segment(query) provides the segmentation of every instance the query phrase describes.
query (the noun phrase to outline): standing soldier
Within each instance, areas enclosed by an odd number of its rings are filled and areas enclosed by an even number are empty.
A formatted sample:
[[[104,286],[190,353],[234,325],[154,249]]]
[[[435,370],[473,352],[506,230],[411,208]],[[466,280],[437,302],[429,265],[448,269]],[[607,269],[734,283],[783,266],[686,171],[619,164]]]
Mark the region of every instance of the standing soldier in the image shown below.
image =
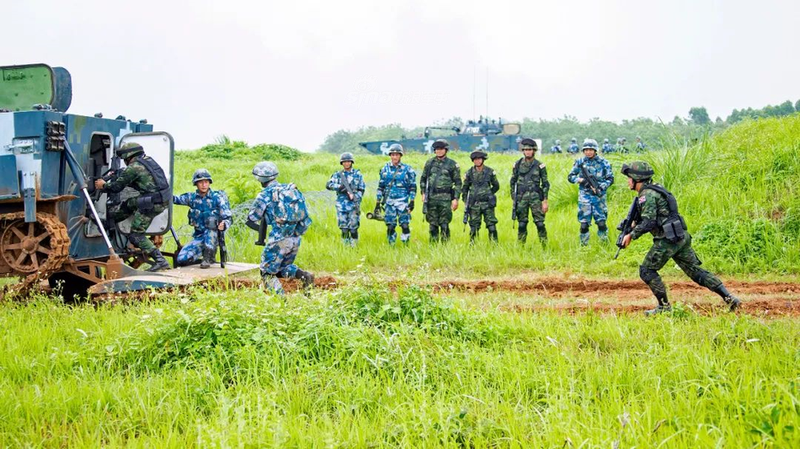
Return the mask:
[[[436,156],[426,161],[421,179],[422,196],[425,209],[424,213],[429,224],[430,242],[444,241],[449,241],[450,233],[449,225],[452,219],[453,213],[458,207],[458,199],[461,194],[462,181],[460,177],[460,168],[455,161],[446,157],[450,146],[446,140],[440,139],[433,143],[432,147]]]
[[[583,247],[589,243],[589,227],[593,218],[598,228],[597,236],[604,242],[608,240],[606,191],[613,184],[614,180],[611,164],[605,159],[597,154],[598,145],[594,139],[586,139],[583,144],[583,150],[584,156],[575,160],[573,167],[568,176],[568,182],[579,185],[579,202],[578,219],[580,223],[580,242]]]
[[[557,139],[556,141],[555,139],[555,145],[551,147],[551,153],[557,154],[555,153],[561,154],[562,152],[561,145],[561,141]]]
[[[326,185],[326,189],[335,191],[337,195],[336,199],[337,221],[342,234],[343,241],[346,245],[355,246],[358,241],[358,231],[360,224],[360,206],[365,189],[365,183],[359,170],[353,168],[354,160],[353,153],[345,152],[340,157],[340,164],[344,169],[333,174]]]
[[[416,193],[416,173],[410,166],[401,162],[404,151],[402,145],[396,143],[391,145],[388,151],[391,159],[380,171],[380,178],[377,193],[377,202],[374,213],[378,217],[383,206],[384,210],[384,221],[387,227],[387,234],[388,242],[393,245],[396,240],[396,227],[399,222],[401,229],[400,241],[407,245],[410,238],[410,227],[411,213],[414,208],[414,201]]]
[[[641,137],[637,135],[636,140],[636,152],[639,153],[643,152],[646,150],[646,146],[643,142]]]
[[[579,151],[579,147],[577,143],[577,139],[573,137],[567,151],[570,154],[577,154]]]
[[[479,231],[482,217],[486,225],[490,239],[496,242],[498,238],[496,226],[498,221],[495,214],[495,210],[497,202],[495,194],[499,190],[500,186],[494,170],[484,165],[484,161],[489,157],[484,151],[476,150],[471,153],[470,157],[474,165],[469,169],[465,175],[462,194],[470,229],[470,241],[473,242]]]
[[[520,145],[523,156],[514,165],[510,184],[513,203],[512,217],[518,220],[518,240],[522,243],[526,242],[529,211],[537,228],[539,239],[543,246],[547,243],[547,233],[544,221],[548,206],[548,196],[550,185],[545,164],[535,159],[535,153],[537,149],[536,141],[532,139],[523,139]]]
[[[128,238],[129,242],[153,259],[154,263],[148,271],[154,272],[170,268],[169,264],[152,241],[145,236],[148,228],[154,218],[167,209],[172,198],[172,189],[163,170],[155,160],[145,155],[143,147],[139,143],[129,142],[116,149],[116,156],[124,160],[126,167],[113,179],[107,182],[102,179],[95,180],[95,188],[116,194],[129,187],[137,191],[141,195],[128,199],[120,204],[119,208],[111,213],[113,220],[118,223],[132,216],[130,231]]]
[[[615,152],[613,147],[610,143],[608,138],[605,138],[604,141],[602,148],[602,153],[604,154],[611,153]]]
[[[260,267],[262,279],[266,289],[281,295],[283,290],[280,278],[295,278],[300,280],[305,288],[313,286],[314,275],[298,268],[294,261],[298,253],[302,235],[306,232],[312,221],[308,215],[307,207],[303,196],[293,184],[282,184],[277,182],[278,168],[273,162],[259,162],[254,166],[253,174],[263,188],[256,198],[250,211],[246,225],[260,233],[262,220],[270,227],[268,241],[262,253]]]
[[[653,170],[647,162],[635,161],[630,166],[624,164],[621,171],[628,179],[628,187],[637,193],[638,199],[636,203],[639,217],[630,233],[623,236],[622,247],[627,247],[631,242],[649,232],[653,237],[653,243],[639,270],[641,279],[647,284],[657,299],[657,307],[645,313],[650,315],[671,311],[671,306],[668,299],[666,288],[658,272],[671,258],[695,282],[718,294],[729,307],[734,312],[742,302],[727,290],[720,279],[700,267],[701,262],[691,246],[691,236],[687,231],[685,221],[679,213],[677,203],[673,195],[663,187],[652,182]]]
[[[222,191],[214,191],[209,186],[213,182],[209,171],[205,169],[197,169],[194,174],[192,181],[196,188],[196,192],[189,192],[173,198],[173,204],[189,206],[188,218],[190,223],[195,229],[192,241],[182,248],[177,257],[178,266],[185,266],[201,260],[200,268],[209,268],[214,261],[217,250],[219,232],[228,229],[232,223],[232,214],[227,197]]]

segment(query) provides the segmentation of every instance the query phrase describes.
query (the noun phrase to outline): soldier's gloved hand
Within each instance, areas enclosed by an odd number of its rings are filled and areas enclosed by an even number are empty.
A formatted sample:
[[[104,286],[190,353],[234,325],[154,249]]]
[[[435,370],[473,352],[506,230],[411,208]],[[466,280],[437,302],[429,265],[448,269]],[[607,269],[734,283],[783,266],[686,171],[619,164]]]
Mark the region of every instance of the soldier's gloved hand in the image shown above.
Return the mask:
[[[340,185],[338,189],[338,192],[343,193],[347,192],[346,191],[346,187],[342,185]]]
[[[381,209],[381,208],[380,204],[376,204],[375,209],[374,207],[373,215],[380,215]]]
[[[415,207],[415,199],[414,201],[413,199],[409,201],[409,205],[408,205],[410,213],[411,211],[412,213]]]

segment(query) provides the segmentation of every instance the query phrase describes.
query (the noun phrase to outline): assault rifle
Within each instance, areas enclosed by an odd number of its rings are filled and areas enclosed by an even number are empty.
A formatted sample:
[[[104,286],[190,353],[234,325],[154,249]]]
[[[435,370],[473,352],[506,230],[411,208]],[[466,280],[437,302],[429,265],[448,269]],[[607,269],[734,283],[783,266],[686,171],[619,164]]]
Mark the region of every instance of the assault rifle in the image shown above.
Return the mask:
[[[430,179],[426,180],[425,193],[423,203],[422,213],[423,217],[424,222],[427,215],[429,197],[429,193]]]
[[[465,203],[463,221],[463,225],[464,225],[463,229],[465,230],[467,225],[470,211],[470,198],[472,189],[470,189],[467,193],[467,197]]]
[[[517,194],[518,188],[518,184],[515,184],[514,189],[512,193],[512,226],[513,228],[513,224],[517,219],[517,208],[518,200],[517,201],[518,192]]]
[[[220,223],[216,217],[210,217],[207,221],[207,227],[211,229],[215,229],[217,233],[219,250],[220,254],[220,264],[221,268],[225,268],[225,264],[227,260],[227,248],[225,238],[225,231],[219,229],[218,225]]]
[[[618,249],[613,259],[618,259],[620,252],[624,247],[623,244],[623,240],[626,235],[630,234],[639,218],[639,211],[638,204],[639,198],[635,197],[630,207],[627,215],[623,221],[619,224],[617,228],[620,232],[620,233],[616,242]]]
[[[266,218],[262,217],[261,221],[259,222],[258,233],[258,239],[255,243],[255,245],[260,246],[265,246],[266,244],[267,225]]]
[[[589,184],[591,191],[596,195],[600,195],[600,189],[598,184],[595,178],[589,173],[584,164],[581,164],[581,172],[584,182]]]
[[[349,182],[347,179],[346,174],[344,170],[340,171],[340,181],[342,185],[345,189],[347,193],[350,200],[353,201],[355,200],[355,195]]]

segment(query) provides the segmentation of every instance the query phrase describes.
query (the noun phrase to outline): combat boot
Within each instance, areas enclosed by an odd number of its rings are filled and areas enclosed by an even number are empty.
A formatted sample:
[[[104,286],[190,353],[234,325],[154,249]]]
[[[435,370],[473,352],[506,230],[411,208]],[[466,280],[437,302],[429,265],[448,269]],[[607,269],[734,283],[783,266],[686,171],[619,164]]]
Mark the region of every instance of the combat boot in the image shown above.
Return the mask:
[[[307,289],[314,286],[314,276],[312,273],[299,269],[295,272],[295,278],[300,280],[302,284],[304,289]]]
[[[656,308],[645,311],[645,316],[653,316],[658,314],[672,311],[672,308],[667,298],[662,299],[658,298],[658,304]]]
[[[155,272],[170,269],[170,265],[169,264],[160,251],[156,248],[157,249],[152,250],[149,256],[153,259],[155,263],[146,271],[150,272]]]
[[[200,264],[200,269],[205,269],[210,268],[211,264],[215,262],[216,249],[205,249],[203,252],[203,258]]]
[[[493,227],[488,230],[490,240],[497,244],[498,241],[498,233],[496,228],[494,227]]]
[[[722,299],[729,306],[729,310],[730,312],[734,312],[739,308],[741,304],[741,300],[737,297],[731,294]]]

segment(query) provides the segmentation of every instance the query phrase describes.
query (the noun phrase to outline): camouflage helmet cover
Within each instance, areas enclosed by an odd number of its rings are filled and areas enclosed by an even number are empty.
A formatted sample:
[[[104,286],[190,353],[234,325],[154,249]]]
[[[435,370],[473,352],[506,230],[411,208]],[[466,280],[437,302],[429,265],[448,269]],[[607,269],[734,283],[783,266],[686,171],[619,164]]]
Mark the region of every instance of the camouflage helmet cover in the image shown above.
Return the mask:
[[[128,142],[117,148],[115,153],[117,157],[124,159],[139,155],[144,153],[144,149],[140,144],[133,142]]]
[[[647,162],[641,161],[634,161],[629,165],[624,163],[621,170],[622,174],[638,182],[650,180],[654,174],[652,167]]]
[[[607,138],[605,138],[604,140],[604,144],[605,142],[606,144],[609,143],[609,139]]]
[[[571,142],[576,143],[577,143],[577,139],[573,137],[571,140]]]
[[[480,158],[484,160],[488,159],[488,154],[485,152],[481,150],[474,150],[470,155],[470,159],[474,161],[475,159]]]
[[[196,185],[199,181],[204,180],[208,180],[210,185],[213,181],[210,172],[206,169],[202,168],[195,171],[193,175],[192,182],[193,185]]]
[[[560,145],[561,143],[562,142],[558,139],[556,139],[555,142],[556,145]]]
[[[345,152],[340,155],[340,164],[341,164],[348,161],[354,163],[354,157],[352,153],[350,152]]]
[[[588,138],[586,139],[585,139],[582,146],[582,150],[591,149],[595,150],[596,152],[598,149],[598,145],[595,139]]]
[[[520,149],[523,150],[528,149],[532,149],[535,151],[539,148],[535,140],[528,138],[526,138],[521,140],[520,145]]]
[[[389,147],[388,154],[390,155],[394,153],[401,154],[399,155],[404,155],[404,149],[402,145],[398,143],[394,143]]]
[[[279,172],[278,167],[272,162],[268,161],[264,161],[256,164],[253,169],[252,174],[261,182],[268,182],[273,180],[278,177]]]
[[[450,150],[449,149],[449,144],[446,140],[442,139],[438,139],[433,143],[432,148],[433,150],[440,149]]]

